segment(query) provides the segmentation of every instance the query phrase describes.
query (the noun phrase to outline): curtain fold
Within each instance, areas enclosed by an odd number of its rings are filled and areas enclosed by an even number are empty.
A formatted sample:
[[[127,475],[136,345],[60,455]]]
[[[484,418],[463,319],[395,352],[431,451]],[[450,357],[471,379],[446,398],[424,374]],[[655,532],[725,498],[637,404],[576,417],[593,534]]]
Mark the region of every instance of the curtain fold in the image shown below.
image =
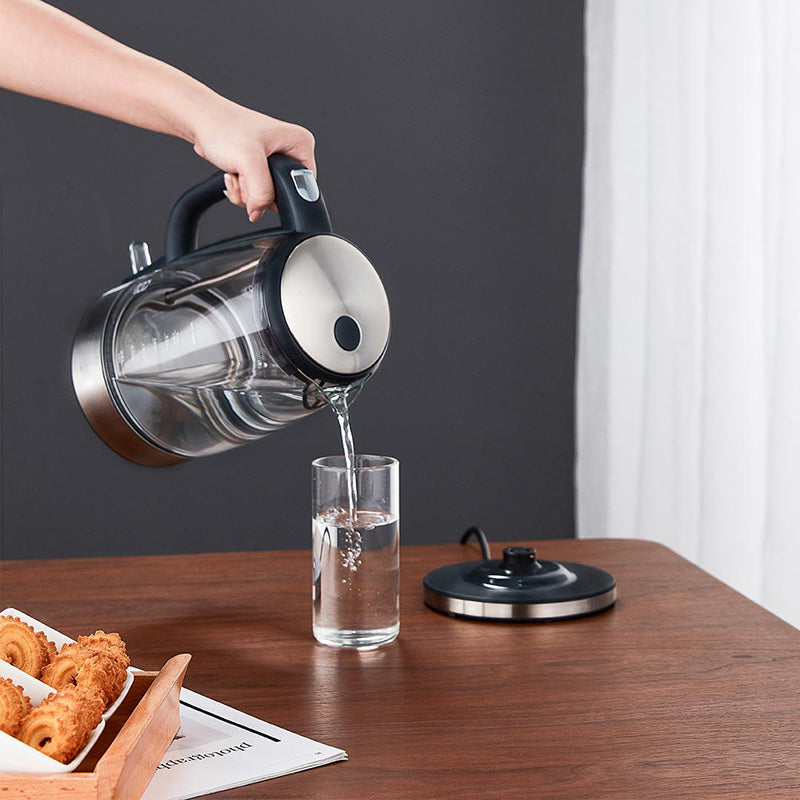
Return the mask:
[[[576,385],[578,536],[648,538],[664,543],[800,627],[800,256],[800,19],[800,5],[787,0],[588,0],[586,16],[587,128]]]

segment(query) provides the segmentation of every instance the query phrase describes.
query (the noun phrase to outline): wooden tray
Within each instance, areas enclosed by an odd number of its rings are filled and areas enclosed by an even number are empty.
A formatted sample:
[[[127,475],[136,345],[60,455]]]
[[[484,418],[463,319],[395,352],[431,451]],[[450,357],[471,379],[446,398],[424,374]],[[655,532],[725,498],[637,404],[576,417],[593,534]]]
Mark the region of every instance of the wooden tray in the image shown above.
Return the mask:
[[[107,720],[105,729],[93,748],[74,772],[49,775],[26,773],[0,773],[0,800],[138,800],[178,730],[180,723],[179,699],[181,687],[191,656],[183,653],[170,659],[159,672],[136,672],[129,693],[112,717]]]

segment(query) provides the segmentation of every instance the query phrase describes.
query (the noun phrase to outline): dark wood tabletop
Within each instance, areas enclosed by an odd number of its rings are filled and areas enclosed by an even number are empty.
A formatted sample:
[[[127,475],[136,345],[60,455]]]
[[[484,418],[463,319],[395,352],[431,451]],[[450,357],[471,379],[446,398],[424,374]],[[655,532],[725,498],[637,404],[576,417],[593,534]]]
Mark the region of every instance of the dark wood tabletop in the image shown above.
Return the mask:
[[[186,686],[278,725],[346,750],[351,760],[223,793],[225,798],[371,799],[514,798],[618,800],[800,797],[800,633],[659,544],[628,540],[560,541],[540,542],[540,556],[588,563],[611,571],[619,582],[617,606],[593,617],[559,622],[523,624],[454,620],[424,608],[421,581],[427,571],[450,562],[479,558],[476,548],[456,544],[402,548],[401,636],[394,644],[371,652],[337,650],[315,644],[310,631],[310,553],[302,551],[46,561],[4,562],[0,568],[0,599],[71,635],[101,628],[122,632],[137,667],[157,670],[173,653],[193,653]]]

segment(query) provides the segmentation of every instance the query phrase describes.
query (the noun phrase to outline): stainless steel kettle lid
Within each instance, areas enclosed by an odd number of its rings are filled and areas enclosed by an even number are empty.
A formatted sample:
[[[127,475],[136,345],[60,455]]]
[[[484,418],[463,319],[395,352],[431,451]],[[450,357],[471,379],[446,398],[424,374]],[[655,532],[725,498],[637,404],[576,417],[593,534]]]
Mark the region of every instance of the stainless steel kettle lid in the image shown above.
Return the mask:
[[[280,301],[280,311],[287,330],[298,347],[312,362],[309,371],[319,373],[308,376],[315,378],[348,377],[366,373],[378,363],[387,347],[390,330],[390,316],[388,300],[380,278],[372,265],[359,249],[344,239],[334,235],[318,234],[304,239],[294,246],[286,258],[273,299]]]

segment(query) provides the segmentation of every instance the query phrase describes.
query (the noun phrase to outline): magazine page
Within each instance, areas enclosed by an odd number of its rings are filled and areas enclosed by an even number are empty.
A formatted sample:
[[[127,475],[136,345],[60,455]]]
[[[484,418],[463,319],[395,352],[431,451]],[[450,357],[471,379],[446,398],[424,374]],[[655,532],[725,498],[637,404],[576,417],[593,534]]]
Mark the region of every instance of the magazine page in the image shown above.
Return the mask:
[[[143,800],[183,800],[347,759],[347,754],[342,750],[322,744],[280,728],[184,688],[180,699],[181,727],[173,742],[165,754],[143,796]]]

